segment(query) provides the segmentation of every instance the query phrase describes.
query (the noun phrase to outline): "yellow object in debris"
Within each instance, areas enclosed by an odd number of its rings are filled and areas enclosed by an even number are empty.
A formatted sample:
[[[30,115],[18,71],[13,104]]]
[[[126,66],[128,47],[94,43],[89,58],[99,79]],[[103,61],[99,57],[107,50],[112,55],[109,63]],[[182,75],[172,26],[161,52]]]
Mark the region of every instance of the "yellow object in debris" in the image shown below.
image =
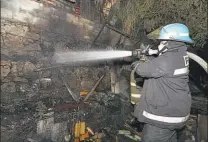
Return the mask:
[[[140,94],[141,87],[140,90],[138,90],[140,89],[136,87],[136,81],[134,76],[135,70],[132,70],[130,78],[130,88],[131,98],[131,102],[132,104],[136,104],[141,96],[141,92]]]
[[[80,92],[81,97],[82,96],[85,96],[89,93],[85,90],[84,90]]]
[[[80,142],[79,138],[77,138],[73,141],[76,142]]]
[[[77,122],[75,125],[75,127],[74,132],[75,130],[74,134],[76,138],[80,136],[80,122]]]
[[[74,128],[75,133],[76,134],[74,134],[76,138],[79,137],[81,137],[79,136],[85,134],[86,123],[84,122],[80,122],[80,121],[76,123],[75,126],[75,130]]]
[[[87,131],[86,133],[80,136],[80,140],[82,141],[89,137],[89,135]]]
[[[86,123],[84,122],[80,122],[80,135],[86,134],[85,133]]]
[[[94,133],[91,129],[91,128],[88,127],[86,128],[89,133],[93,135],[94,135]]]

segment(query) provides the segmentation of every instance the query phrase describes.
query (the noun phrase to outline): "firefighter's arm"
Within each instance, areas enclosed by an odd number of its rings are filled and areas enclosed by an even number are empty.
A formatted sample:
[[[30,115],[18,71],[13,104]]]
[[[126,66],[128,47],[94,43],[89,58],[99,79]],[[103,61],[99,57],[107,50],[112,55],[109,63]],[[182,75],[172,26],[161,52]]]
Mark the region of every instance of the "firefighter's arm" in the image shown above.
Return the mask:
[[[152,60],[148,60],[142,63],[143,62],[139,62],[136,66],[135,70],[137,74],[143,77],[150,78],[156,78],[161,77],[167,74],[168,72],[167,63],[165,61],[161,61],[157,58],[156,58]]]

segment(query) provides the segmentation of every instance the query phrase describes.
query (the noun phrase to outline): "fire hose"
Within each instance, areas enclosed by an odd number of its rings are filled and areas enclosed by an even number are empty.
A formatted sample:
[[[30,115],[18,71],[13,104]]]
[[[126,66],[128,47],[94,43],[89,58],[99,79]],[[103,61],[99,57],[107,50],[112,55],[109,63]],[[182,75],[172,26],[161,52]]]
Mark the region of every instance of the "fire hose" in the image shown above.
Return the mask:
[[[143,88],[139,86],[137,87],[135,78],[134,76],[135,72],[133,69],[131,72],[130,79],[130,83],[131,99],[131,103],[134,104],[138,101],[141,96],[140,90]],[[189,57],[189,58],[193,60],[197,63],[208,73],[208,69],[207,64],[208,66],[207,62],[206,62],[200,57],[190,52],[187,52],[187,54]],[[134,50],[133,55],[138,56],[140,56],[140,52],[135,51]]]
[[[190,52],[187,52],[187,54],[189,57],[189,58],[193,60],[197,63],[208,73],[208,66],[207,61],[206,63],[203,59],[196,55]]]

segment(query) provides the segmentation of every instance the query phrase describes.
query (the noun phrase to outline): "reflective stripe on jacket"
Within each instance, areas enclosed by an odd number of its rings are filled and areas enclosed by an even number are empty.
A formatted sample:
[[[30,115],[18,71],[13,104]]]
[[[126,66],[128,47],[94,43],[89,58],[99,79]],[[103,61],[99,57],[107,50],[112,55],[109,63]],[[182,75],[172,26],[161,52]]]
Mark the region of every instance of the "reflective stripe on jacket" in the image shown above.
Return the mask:
[[[181,123],[186,122],[189,117],[189,115],[188,115],[184,117],[170,117],[160,116],[149,113],[145,111],[143,111],[143,116],[144,116],[149,119],[158,121],[168,123]]]

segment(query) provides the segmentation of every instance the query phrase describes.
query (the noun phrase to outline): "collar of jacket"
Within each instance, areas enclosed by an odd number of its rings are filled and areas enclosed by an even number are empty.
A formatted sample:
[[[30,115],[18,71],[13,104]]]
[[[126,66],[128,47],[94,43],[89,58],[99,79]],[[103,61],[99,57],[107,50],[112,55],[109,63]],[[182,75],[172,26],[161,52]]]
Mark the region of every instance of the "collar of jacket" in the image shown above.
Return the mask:
[[[168,41],[167,49],[169,49],[164,53],[169,52],[177,52],[186,51],[187,49],[187,45],[183,42],[172,41]]]

